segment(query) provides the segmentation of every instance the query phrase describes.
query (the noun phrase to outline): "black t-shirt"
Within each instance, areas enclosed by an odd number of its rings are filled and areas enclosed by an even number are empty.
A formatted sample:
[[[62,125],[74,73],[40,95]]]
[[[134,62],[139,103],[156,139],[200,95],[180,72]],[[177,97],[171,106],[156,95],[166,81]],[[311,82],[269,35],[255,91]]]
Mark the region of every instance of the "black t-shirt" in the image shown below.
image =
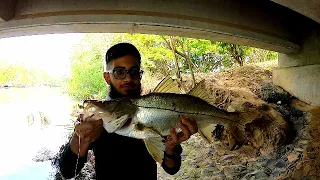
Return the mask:
[[[104,130],[100,136],[96,141],[92,143],[91,149],[94,151],[95,159],[96,178],[99,180],[112,179],[120,179],[118,180],[127,179],[146,179],[148,180],[157,179],[157,167],[156,162],[149,153],[143,141],[143,140],[118,135],[114,133],[108,133]],[[75,168],[77,159],[77,155],[72,152],[68,143],[59,160],[60,171],[65,178],[70,178],[74,177],[75,173]],[[175,174],[179,170],[180,166],[173,168],[168,168],[163,162],[162,166],[165,171],[170,174]],[[79,172],[84,165],[86,161],[87,157],[80,157],[78,164],[77,172]],[[179,144],[178,149],[178,153],[183,152],[181,147]]]

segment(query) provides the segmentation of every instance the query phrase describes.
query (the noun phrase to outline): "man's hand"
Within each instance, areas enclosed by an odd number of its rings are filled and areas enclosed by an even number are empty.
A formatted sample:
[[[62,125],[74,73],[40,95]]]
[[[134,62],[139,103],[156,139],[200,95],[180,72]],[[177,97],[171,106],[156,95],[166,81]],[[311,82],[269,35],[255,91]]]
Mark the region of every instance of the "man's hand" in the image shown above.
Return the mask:
[[[92,117],[88,117],[85,119],[83,119],[83,114],[79,114],[75,127],[75,132],[71,141],[71,142],[70,146],[72,151],[76,154],[78,154],[79,152],[79,137],[80,139],[80,154],[79,155],[83,157],[86,153],[88,149],[90,144],[94,141],[98,139],[103,130],[103,122],[100,118],[100,120],[91,120]]]
[[[182,131],[178,133],[177,134],[174,128],[171,128],[170,130],[170,134],[167,139],[165,143],[166,149],[165,149],[167,154],[174,154],[174,151],[175,147],[184,141],[188,140],[190,137],[192,135],[198,132],[197,124],[193,118],[185,117],[181,117],[181,118],[178,123],[178,124]]]
[[[178,123],[178,124],[182,131],[178,133],[177,134],[174,128],[170,129],[170,134],[167,138],[165,144],[165,150],[168,155],[173,155],[177,146],[178,145],[184,141],[188,140],[189,139],[191,135],[192,135],[199,131],[198,130],[197,125],[194,119],[192,118],[185,117],[181,117]],[[172,168],[177,167],[179,168],[181,164],[181,158],[179,159],[174,159],[167,157],[165,157],[164,162],[167,167]]]
[[[83,143],[90,143],[96,140],[100,135],[103,130],[103,122],[100,118],[100,120],[90,120],[90,116],[85,119],[83,119],[83,114],[80,114],[78,117],[77,122],[75,126],[75,131],[76,135],[80,138]]]

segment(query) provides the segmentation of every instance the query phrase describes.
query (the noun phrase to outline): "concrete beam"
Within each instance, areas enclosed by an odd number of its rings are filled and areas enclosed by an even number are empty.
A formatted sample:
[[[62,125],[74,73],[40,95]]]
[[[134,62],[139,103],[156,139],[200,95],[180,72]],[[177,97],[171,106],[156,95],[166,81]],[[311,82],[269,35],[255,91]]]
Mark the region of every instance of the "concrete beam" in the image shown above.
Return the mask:
[[[40,34],[55,33],[78,32],[124,32],[157,34],[193,37],[233,43],[243,45],[247,45],[280,52],[284,53],[299,52],[300,48],[298,40],[292,30],[290,23],[303,20],[303,16],[299,17],[290,10],[269,1],[258,2],[247,0],[208,0],[198,1],[188,0],[184,1],[176,0],[169,1],[149,0],[139,0],[135,1],[121,0],[93,0],[89,1],[85,0],[71,0],[67,1],[61,0],[52,1],[36,0],[19,0],[17,4],[16,15],[14,19],[8,22],[0,23],[0,38],[5,37]]]
[[[302,33],[301,44],[301,51],[298,53],[291,53],[285,54],[279,53],[279,59],[278,63],[279,67],[292,67],[310,65],[316,64],[320,64],[320,25],[315,23],[308,25],[304,26],[303,25],[304,29]]]
[[[277,69],[273,71],[273,83],[277,85],[282,87],[292,95],[296,97],[302,101],[307,103],[313,106],[320,106],[320,92],[319,94],[320,86],[320,64],[315,65],[311,65],[295,67],[290,67]]]
[[[312,23],[305,26],[303,31],[301,33],[301,46],[302,48],[300,52],[296,53],[283,54],[279,53],[278,65],[279,69],[273,71],[273,83],[280,86],[299,99],[311,105],[320,106],[320,41],[320,25],[316,23]]]
[[[320,6],[320,1],[318,0],[271,0],[281,5],[289,8],[319,23],[320,23],[320,10],[319,12]]]
[[[16,0],[1,0],[0,3],[0,22],[11,20],[14,17],[15,13]]]

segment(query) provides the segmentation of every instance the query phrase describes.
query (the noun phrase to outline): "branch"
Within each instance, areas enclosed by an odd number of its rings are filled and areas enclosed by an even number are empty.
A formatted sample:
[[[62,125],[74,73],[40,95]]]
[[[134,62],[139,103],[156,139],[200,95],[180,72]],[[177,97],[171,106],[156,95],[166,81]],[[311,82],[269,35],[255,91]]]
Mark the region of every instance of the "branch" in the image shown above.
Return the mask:
[[[173,50],[171,47],[170,43],[166,40],[168,39],[165,39],[162,35],[161,37],[165,42],[171,51],[172,50]],[[179,50],[174,49],[174,52],[184,58],[185,58],[184,54],[183,53],[178,51]]]

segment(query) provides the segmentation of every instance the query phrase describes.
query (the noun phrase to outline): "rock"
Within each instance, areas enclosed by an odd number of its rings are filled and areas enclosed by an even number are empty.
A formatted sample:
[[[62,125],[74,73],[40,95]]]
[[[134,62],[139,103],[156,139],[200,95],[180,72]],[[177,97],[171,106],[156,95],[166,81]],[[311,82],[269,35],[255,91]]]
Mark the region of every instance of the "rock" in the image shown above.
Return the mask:
[[[290,162],[293,162],[297,160],[300,154],[298,153],[290,153],[287,158],[288,158],[289,163]]]
[[[34,156],[32,160],[36,162],[41,162],[53,159],[55,154],[56,153],[52,151],[45,148],[43,148],[39,150],[37,155],[35,157]]]
[[[260,92],[261,99],[270,103],[278,103],[280,100],[280,104],[284,104],[288,103],[291,97],[292,97],[290,94],[280,87],[275,85],[271,83],[263,83]]]
[[[282,168],[286,166],[286,162],[285,161],[281,159],[281,160],[278,161],[275,165],[275,167],[280,168]]]
[[[279,171],[274,171],[276,172],[273,172],[272,176],[274,177],[278,177],[283,173]]]
[[[224,161],[232,159],[234,156],[233,154],[228,154],[230,155],[226,155],[222,157],[223,162]]]
[[[295,179],[302,179],[303,173],[303,169],[302,168],[300,169],[296,169],[294,170],[292,178]]]
[[[218,168],[214,167],[210,167],[205,169],[204,168],[201,172],[201,175],[204,176],[212,176],[221,172],[220,171]]]
[[[303,152],[303,149],[301,148],[294,148],[294,151],[301,152]]]
[[[310,164],[306,164],[303,168],[303,175],[309,175],[311,173],[312,169],[312,168]]]
[[[259,171],[259,172],[255,174],[255,179],[260,179],[268,177],[267,176],[263,171]]]

